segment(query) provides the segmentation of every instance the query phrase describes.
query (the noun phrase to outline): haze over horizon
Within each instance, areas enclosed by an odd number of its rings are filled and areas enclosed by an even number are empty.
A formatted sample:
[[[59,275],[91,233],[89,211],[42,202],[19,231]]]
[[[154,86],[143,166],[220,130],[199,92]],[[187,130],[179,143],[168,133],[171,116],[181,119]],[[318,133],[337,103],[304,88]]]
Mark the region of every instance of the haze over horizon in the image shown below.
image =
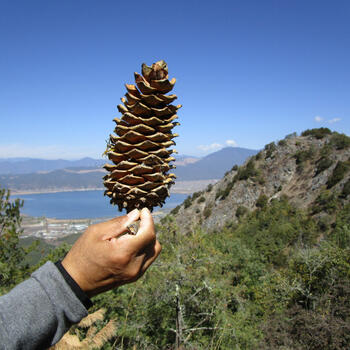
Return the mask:
[[[125,92],[124,83],[133,83],[133,71],[139,71],[143,62],[150,64],[163,58],[169,65],[169,76],[178,78],[173,92],[179,96],[176,102],[183,105],[178,114],[181,125],[174,130],[180,134],[175,147],[180,154],[204,156],[226,146],[236,146],[252,149],[262,149],[266,143],[283,138],[289,133],[302,131],[309,128],[325,127],[350,135],[349,71],[350,51],[350,3],[346,1],[295,1],[291,2],[271,1],[227,1],[205,2],[180,0],[175,3],[155,1],[146,6],[144,2],[122,3],[109,0],[98,3],[90,0],[50,2],[39,0],[29,2],[4,0],[0,4],[0,41],[3,54],[0,58],[0,115],[1,123],[0,158],[21,157],[56,159],[100,158],[105,148],[106,140],[115,127],[112,119],[119,115],[116,108]]]

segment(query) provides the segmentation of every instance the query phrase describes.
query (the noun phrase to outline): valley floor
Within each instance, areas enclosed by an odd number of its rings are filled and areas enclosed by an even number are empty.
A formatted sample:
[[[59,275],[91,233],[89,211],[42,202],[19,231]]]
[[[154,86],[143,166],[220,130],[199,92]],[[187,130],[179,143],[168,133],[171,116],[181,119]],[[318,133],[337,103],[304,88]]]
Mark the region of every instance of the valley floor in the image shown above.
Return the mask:
[[[26,238],[31,237],[53,242],[59,240],[67,236],[74,235],[79,235],[83,233],[88,226],[111,219],[112,217],[78,219],[57,219],[41,217],[37,218],[38,217],[22,216],[22,226],[23,232],[20,238]],[[154,220],[157,224],[161,218],[167,214],[169,210],[163,209],[153,213]]]

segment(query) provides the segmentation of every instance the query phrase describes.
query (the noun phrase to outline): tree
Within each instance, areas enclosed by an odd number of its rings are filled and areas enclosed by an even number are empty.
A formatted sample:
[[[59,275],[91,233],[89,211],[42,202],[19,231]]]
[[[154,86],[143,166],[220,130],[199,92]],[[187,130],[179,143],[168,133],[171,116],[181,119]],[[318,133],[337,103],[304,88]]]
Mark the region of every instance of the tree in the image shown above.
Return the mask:
[[[10,198],[10,191],[5,189],[0,189],[0,294],[2,294],[21,281],[29,274],[29,265],[24,263],[25,257],[33,248],[33,246],[25,249],[19,245],[19,236],[22,234],[21,223],[20,209],[23,205],[23,201],[17,199],[13,202]]]

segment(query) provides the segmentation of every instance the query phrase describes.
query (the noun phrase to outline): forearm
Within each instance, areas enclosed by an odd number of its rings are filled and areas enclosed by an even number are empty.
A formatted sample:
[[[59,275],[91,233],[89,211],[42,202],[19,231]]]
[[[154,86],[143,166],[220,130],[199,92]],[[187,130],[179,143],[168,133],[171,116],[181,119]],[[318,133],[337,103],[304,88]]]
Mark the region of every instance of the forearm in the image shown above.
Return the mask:
[[[0,339],[1,349],[43,349],[52,345],[58,341],[69,328],[73,324],[78,322],[87,315],[87,310],[66,282],[61,273],[52,262],[48,262],[32,274],[31,278],[25,281],[16,287],[6,295],[0,297]]]

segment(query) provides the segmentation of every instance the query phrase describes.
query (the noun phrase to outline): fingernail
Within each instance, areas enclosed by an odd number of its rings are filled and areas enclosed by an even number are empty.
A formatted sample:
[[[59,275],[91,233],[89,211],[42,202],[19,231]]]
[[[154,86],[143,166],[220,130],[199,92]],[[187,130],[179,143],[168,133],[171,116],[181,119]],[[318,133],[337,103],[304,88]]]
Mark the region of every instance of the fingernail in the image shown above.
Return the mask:
[[[142,209],[144,211],[149,214],[150,214],[150,210],[146,207]]]
[[[137,209],[135,209],[133,210],[127,214],[128,218],[130,218],[132,220],[137,220],[139,216],[139,210]]]

